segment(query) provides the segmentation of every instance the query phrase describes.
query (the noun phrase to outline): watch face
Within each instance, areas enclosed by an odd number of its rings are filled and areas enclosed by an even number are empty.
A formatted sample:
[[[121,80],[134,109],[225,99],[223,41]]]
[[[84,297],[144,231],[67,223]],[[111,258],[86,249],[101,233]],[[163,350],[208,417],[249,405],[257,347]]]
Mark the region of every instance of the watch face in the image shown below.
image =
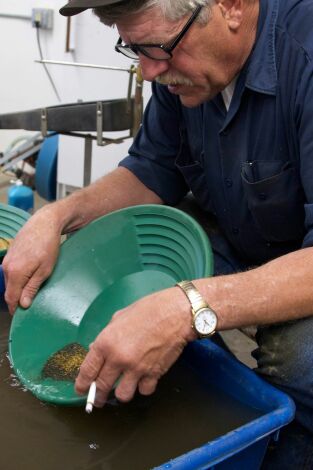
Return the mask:
[[[215,312],[209,309],[205,308],[204,308],[197,313],[194,319],[194,326],[196,330],[199,334],[203,336],[207,336],[211,335],[215,331],[217,324],[217,318]]]

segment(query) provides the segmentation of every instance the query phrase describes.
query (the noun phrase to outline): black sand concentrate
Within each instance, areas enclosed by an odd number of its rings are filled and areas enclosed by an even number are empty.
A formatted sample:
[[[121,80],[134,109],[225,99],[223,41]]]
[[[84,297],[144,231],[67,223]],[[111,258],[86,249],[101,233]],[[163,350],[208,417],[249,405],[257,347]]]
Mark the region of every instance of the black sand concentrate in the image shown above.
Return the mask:
[[[76,378],[79,372],[79,369],[88,351],[82,346],[78,343],[73,342],[67,345],[50,356],[43,368],[42,374],[44,378],[51,378],[55,380],[71,381],[75,381]]]

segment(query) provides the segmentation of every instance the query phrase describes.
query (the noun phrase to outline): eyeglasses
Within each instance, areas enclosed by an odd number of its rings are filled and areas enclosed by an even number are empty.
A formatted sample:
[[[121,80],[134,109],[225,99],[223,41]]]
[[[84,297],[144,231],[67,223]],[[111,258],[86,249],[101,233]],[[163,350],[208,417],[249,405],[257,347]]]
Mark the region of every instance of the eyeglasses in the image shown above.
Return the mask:
[[[137,60],[139,59],[139,53],[151,59],[156,60],[167,60],[173,57],[172,53],[178,44],[182,39],[189,29],[199,14],[202,7],[200,4],[195,10],[181,31],[170,43],[164,44],[128,44],[122,45],[122,40],[121,36],[115,46],[115,50],[129,58]]]

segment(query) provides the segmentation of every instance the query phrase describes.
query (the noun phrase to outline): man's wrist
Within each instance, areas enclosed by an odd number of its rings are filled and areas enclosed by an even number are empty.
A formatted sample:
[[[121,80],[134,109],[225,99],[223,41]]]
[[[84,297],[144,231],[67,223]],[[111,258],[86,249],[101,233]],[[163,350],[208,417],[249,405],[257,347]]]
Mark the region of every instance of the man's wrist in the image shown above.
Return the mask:
[[[217,325],[217,314],[210,306],[192,282],[187,280],[183,280],[185,281],[178,282],[177,285],[183,292],[187,298],[190,304],[190,310],[192,321],[192,327],[196,333],[198,338],[208,338],[213,335],[216,331]]]
[[[193,327],[193,320],[192,316],[190,303],[188,299],[182,290],[177,285],[173,288],[175,289],[178,307],[178,311],[180,312],[180,316],[183,317],[183,328],[184,326],[183,334],[186,341],[189,342],[193,341],[197,339],[197,335]]]
[[[44,220],[45,224],[49,224],[49,225],[54,227],[56,231],[58,231],[61,235],[63,226],[62,222],[63,218],[62,216],[62,212],[63,211],[58,208],[58,202],[53,202],[42,207],[37,211],[36,212],[33,217],[39,220],[42,218]]]

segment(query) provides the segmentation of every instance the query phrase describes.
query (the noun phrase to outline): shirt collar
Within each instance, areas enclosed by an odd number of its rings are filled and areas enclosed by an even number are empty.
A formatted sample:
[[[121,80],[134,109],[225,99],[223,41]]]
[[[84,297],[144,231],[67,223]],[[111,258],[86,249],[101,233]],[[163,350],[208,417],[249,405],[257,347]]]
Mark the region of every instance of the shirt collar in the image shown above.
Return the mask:
[[[279,0],[260,0],[260,8],[255,45],[253,49],[247,64],[245,85],[250,89],[272,95],[276,95],[277,77],[275,45],[275,31],[279,5]]]

